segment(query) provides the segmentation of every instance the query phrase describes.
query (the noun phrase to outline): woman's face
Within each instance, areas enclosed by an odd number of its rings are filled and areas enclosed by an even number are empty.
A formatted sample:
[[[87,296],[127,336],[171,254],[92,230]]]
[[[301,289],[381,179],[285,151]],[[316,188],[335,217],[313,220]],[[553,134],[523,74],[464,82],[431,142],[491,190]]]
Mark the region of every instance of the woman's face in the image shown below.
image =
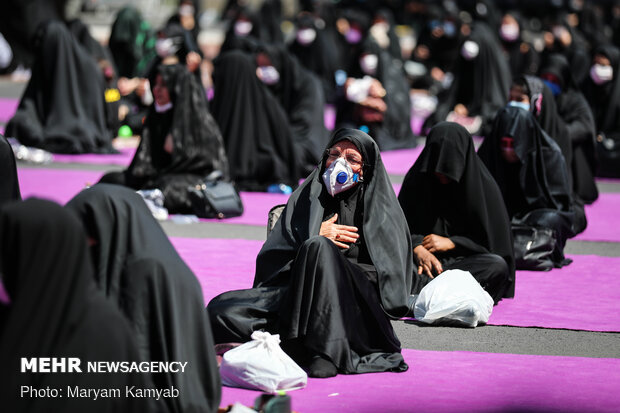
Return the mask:
[[[514,148],[514,138],[506,136],[502,137],[500,146],[501,154],[504,160],[509,163],[517,163],[519,160]]]
[[[166,105],[171,101],[169,91],[160,74],[159,73],[156,77],[155,85],[153,87],[153,96],[156,103],[160,106]]]
[[[355,145],[349,141],[341,141],[336,143],[330,148],[326,163],[326,169],[330,167],[332,163],[336,161],[338,158],[343,157],[350,166],[353,172],[357,174],[361,177],[363,174],[363,160],[362,155]]]

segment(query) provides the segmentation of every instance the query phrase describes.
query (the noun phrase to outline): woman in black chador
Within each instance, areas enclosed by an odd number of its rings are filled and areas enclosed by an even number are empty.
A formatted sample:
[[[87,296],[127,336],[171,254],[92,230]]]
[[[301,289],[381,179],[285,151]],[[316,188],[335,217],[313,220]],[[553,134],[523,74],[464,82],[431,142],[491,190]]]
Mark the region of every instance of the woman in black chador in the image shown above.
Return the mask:
[[[511,79],[510,70],[507,60],[501,51],[501,46],[496,33],[483,22],[475,22],[471,28],[471,34],[462,43],[459,56],[456,60],[452,69],[455,77],[449,89],[439,97],[439,103],[435,113],[430,116],[424,124],[429,127],[439,122],[447,119],[449,114],[457,119],[464,117],[480,117],[481,134],[488,130],[496,111],[506,104]],[[472,133],[477,133],[475,123],[470,128]]]
[[[98,374],[86,372],[87,362],[105,361],[118,362],[140,361],[137,342],[129,325],[114,304],[107,300],[95,285],[94,272],[83,227],[72,214],[53,202],[35,199],[5,205],[0,212],[0,257],[2,280],[11,302],[4,308],[0,332],[0,360],[3,372],[0,376],[0,397],[3,411],[12,412],[152,412],[166,411],[160,400],[124,397],[125,386],[140,388],[153,386],[143,373]],[[71,357],[80,359],[81,373],[21,373],[21,357],[31,358],[46,357]],[[72,398],[67,395],[67,387],[78,388],[107,389],[118,388],[124,396],[119,398]],[[38,397],[21,395],[22,385],[39,389],[59,389],[62,397]]]
[[[178,397],[165,399],[170,412],[215,412],[219,405],[221,393],[220,380],[214,350],[214,344],[208,318],[205,314],[202,290],[196,277],[179,256],[158,223],[154,219],[140,196],[125,188],[113,185],[98,184],[81,192],[67,204],[67,208],[75,213],[83,223],[93,245],[96,279],[99,287],[120,309],[133,328],[133,333],[138,343],[141,359],[148,361],[182,361],[188,363],[183,373],[162,373],[153,375],[152,380],[158,388],[167,388],[173,386],[181,391]]]
[[[224,177],[228,177],[228,163],[219,129],[209,112],[207,100],[203,89],[195,77],[182,65],[160,65],[151,80],[154,102],[146,118],[139,147],[128,169],[122,172],[111,172],[102,177],[101,182],[125,185],[137,190],[142,189],[158,188],[163,192],[165,199],[164,206],[172,213],[186,213],[191,211],[191,204],[188,194],[188,187],[195,185],[214,170],[220,170]]]
[[[501,191],[512,224],[520,224],[551,229],[555,231],[556,243],[552,258],[555,267],[561,267],[571,262],[564,257],[563,251],[566,239],[575,235],[576,220],[575,206],[572,199],[568,176],[567,167],[559,147],[540,126],[532,114],[524,109],[515,107],[507,107],[498,112],[490,135],[486,137],[478,151],[479,156],[495,179]]]
[[[213,72],[214,90],[214,97],[211,103],[212,113],[222,133],[228,158],[233,167],[230,172],[239,189],[259,191],[265,191],[269,185],[282,183],[292,187],[296,186],[301,177],[298,153],[286,113],[276,97],[269,91],[267,87],[257,76],[257,66],[251,55],[238,50],[233,50],[220,55],[214,62],[215,67]]]
[[[471,136],[463,127],[455,123],[442,122],[433,127],[428,135],[425,147],[420,156],[405,177],[398,199],[407,219],[412,237],[414,257],[418,266],[418,273],[413,288],[414,295],[434,277],[449,269],[458,269],[469,271],[497,303],[503,298],[514,297],[515,269],[510,221],[499,189],[493,178],[476,154]]]
[[[558,113],[566,125],[568,137],[572,147],[572,161],[570,166],[572,173],[573,186],[574,192],[580,199],[589,204],[595,201],[598,197],[598,191],[594,179],[596,168],[595,143],[596,129],[592,111],[587,101],[573,79],[570,65],[567,59],[561,54],[550,54],[539,75],[555,96]]]
[[[104,94],[105,86],[103,76],[95,60],[90,56],[88,51],[75,40],[64,23],[57,21],[49,21],[39,27],[37,38],[38,52],[36,61],[32,69],[32,77],[22,97],[16,113],[7,126],[5,135],[17,138],[24,145],[42,148],[53,152],[68,153],[109,152],[113,151],[111,144],[112,133],[107,129]]]
[[[413,270],[412,246],[405,218],[398,204],[376,145],[370,136],[355,129],[340,129],[333,135],[321,164],[291,196],[282,214],[257,257],[256,273],[252,289],[228,292],[213,299],[208,307],[216,343],[248,341],[252,332],[260,329],[280,334],[284,349],[301,365],[306,366],[311,377],[327,377],[342,373],[347,374],[386,371],[405,371],[407,367],[400,352],[400,344],[390,323],[390,317],[398,318],[405,315]]]
[[[365,126],[382,151],[415,147],[417,142],[411,128],[411,104],[408,85],[405,77],[401,69],[400,62],[396,62],[388,52],[380,47],[372,38],[367,37],[361,45],[351,49],[357,51],[349,63],[348,72],[348,78],[344,86],[344,93],[337,103],[337,115],[336,124],[340,126],[357,127]]]
[[[584,93],[593,112],[596,125],[598,145],[597,150],[599,163],[597,172],[597,176],[620,177],[620,49],[612,45],[604,45],[596,48],[594,52],[589,77],[584,81],[583,88]]]
[[[0,133],[0,177],[1,181],[0,186],[0,206],[6,202],[13,200],[21,200],[20,188],[17,173],[15,157],[11,146],[4,136]]]

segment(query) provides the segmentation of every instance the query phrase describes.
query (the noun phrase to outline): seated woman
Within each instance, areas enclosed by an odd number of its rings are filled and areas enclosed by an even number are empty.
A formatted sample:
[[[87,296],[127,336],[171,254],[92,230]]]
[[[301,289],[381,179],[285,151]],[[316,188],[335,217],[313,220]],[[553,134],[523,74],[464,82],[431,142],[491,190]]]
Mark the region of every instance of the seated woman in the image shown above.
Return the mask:
[[[454,64],[454,78],[448,90],[438,96],[439,102],[436,110],[425,122],[425,126],[431,127],[436,123],[446,120],[453,120],[465,126],[471,134],[485,134],[489,129],[496,111],[505,105],[511,80],[510,70],[507,59],[501,52],[501,45],[494,31],[485,23],[478,21],[470,25],[462,24],[461,32],[467,35],[461,46],[460,53]]]
[[[17,174],[15,157],[11,146],[5,137],[0,133],[0,181],[0,206],[5,203],[12,200],[21,200],[20,188]]]
[[[211,103],[212,113],[221,130],[230,164],[234,166],[231,170],[232,178],[240,189],[254,191],[265,191],[272,184],[284,184],[290,187],[296,187],[301,176],[300,169],[299,149],[296,145],[286,112],[278,100],[258,77],[256,63],[251,55],[239,50],[233,50],[220,55],[214,62],[213,80],[214,84],[214,97]]]
[[[108,301],[95,285],[94,272],[83,227],[72,214],[53,202],[36,199],[29,199],[23,202],[16,202],[5,205],[0,212],[0,257],[2,281],[10,300],[6,308],[2,303],[2,334],[0,338],[0,360],[4,371],[0,378],[0,397],[5,411],[18,412],[32,412],[55,411],[59,412],[164,411],[163,402],[152,399],[124,397],[78,398],[67,397],[67,388],[120,389],[124,396],[125,386],[152,387],[149,377],[141,373],[127,374],[95,374],[86,372],[86,363],[101,361],[140,361],[138,350],[139,345],[131,328],[114,304]],[[20,372],[21,357],[72,357],[80,359],[82,372],[62,373]],[[39,389],[58,389],[66,397],[24,397],[23,386]]]
[[[154,102],[146,118],[140,144],[130,165],[125,171],[108,173],[101,178],[100,182],[124,185],[137,190],[159,188],[165,196],[164,206],[172,213],[191,213],[191,204],[188,193],[188,187],[194,186],[214,170],[220,170],[224,177],[228,177],[228,163],[219,129],[213,118],[208,111],[207,100],[203,89],[194,76],[182,65],[160,65],[151,81]]]
[[[519,107],[507,107],[498,112],[491,134],[486,137],[479,149],[478,154],[499,186],[512,223],[552,229],[555,233],[556,243],[551,258],[555,267],[561,267],[568,264],[572,261],[564,258],[563,250],[567,239],[575,235],[574,231],[576,216],[570,189],[567,168],[559,146],[545,133],[531,113]]]
[[[23,145],[38,147],[52,152],[65,153],[109,153],[114,151],[111,145],[112,133],[107,127],[104,91],[105,87],[103,75],[95,60],[84,47],[79,44],[69,31],[64,23],[57,21],[50,21],[41,25],[37,33],[37,57],[32,70],[32,76],[23,94],[16,113],[7,125],[5,135],[11,137],[16,137]]]
[[[119,308],[131,325],[139,347],[141,358],[148,361],[183,361],[188,363],[183,374],[165,373],[153,375],[153,381],[158,388],[176,387],[181,390],[178,397],[165,399],[170,412],[200,411],[216,411],[220,401],[221,391],[213,340],[208,318],[205,314],[202,290],[196,277],[179,256],[158,223],[154,219],[140,196],[129,189],[114,185],[99,184],[82,191],[65,206],[81,220],[88,234],[94,252],[95,278],[99,287]]]
[[[597,176],[610,177],[616,178],[620,177],[620,49],[613,45],[608,44],[597,47],[593,54],[590,76],[585,80],[582,86],[585,96],[592,110],[596,124],[598,165]]]
[[[541,69],[540,76],[545,84],[551,89],[556,101],[558,113],[566,125],[567,134],[572,147],[572,161],[570,167],[572,175],[574,194],[586,203],[591,204],[598,198],[598,191],[594,178],[596,170],[596,150],[595,146],[596,128],[593,113],[587,101],[574,80],[568,60],[562,54],[552,54],[547,57],[547,61]]]
[[[433,127],[428,135],[424,149],[404,179],[398,198],[407,219],[412,238],[414,258],[418,266],[418,276],[415,280],[412,292],[416,294],[434,277],[449,269],[458,269],[470,272],[481,285],[491,296],[496,304],[503,298],[514,297],[515,267],[510,223],[499,188],[491,175],[476,154],[471,136],[463,127],[455,123],[442,122]]]
[[[370,134],[376,141],[382,151],[389,150],[415,147],[417,143],[411,128],[411,101],[409,95],[409,86],[400,66],[387,51],[382,49],[372,38],[367,37],[349,63],[347,79],[344,86],[344,93],[337,103],[337,115],[336,122],[337,126],[358,127],[366,127]]]
[[[252,332],[260,329],[279,334],[285,350],[314,377],[329,377],[341,373],[347,374],[386,371],[405,371],[407,367],[400,352],[400,343],[390,323],[390,317],[403,317],[408,311],[407,303],[413,270],[412,247],[404,216],[392,189],[377,147],[372,138],[359,130],[341,128],[333,135],[320,165],[292,195],[257,257],[256,273],[252,289],[228,292],[216,297],[207,305],[216,343],[249,341]]]

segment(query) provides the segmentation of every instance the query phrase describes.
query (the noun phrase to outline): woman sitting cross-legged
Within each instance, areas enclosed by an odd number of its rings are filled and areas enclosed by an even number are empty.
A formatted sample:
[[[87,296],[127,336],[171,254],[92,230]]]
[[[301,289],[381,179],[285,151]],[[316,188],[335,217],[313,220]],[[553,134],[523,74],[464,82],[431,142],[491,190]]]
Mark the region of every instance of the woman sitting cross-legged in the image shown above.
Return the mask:
[[[399,207],[375,142],[369,135],[354,129],[340,129],[333,135],[320,165],[291,196],[283,212],[258,255],[253,288],[220,294],[209,303],[208,309],[216,343],[249,341],[252,332],[260,329],[279,334],[284,348],[313,377],[330,377],[342,372],[346,374],[386,371],[405,371],[407,367],[400,352],[400,343],[390,323],[390,317],[405,317],[413,270],[412,246],[404,215]]]
[[[455,123],[442,122],[432,128],[427,138],[425,148],[405,178],[398,198],[407,219],[414,247],[414,255],[418,268],[412,292],[416,294],[432,279],[448,269],[458,269],[470,272],[481,285],[491,296],[496,304],[503,298],[514,297],[515,267],[510,223],[501,193],[493,178],[475,152],[472,138],[465,128]]]

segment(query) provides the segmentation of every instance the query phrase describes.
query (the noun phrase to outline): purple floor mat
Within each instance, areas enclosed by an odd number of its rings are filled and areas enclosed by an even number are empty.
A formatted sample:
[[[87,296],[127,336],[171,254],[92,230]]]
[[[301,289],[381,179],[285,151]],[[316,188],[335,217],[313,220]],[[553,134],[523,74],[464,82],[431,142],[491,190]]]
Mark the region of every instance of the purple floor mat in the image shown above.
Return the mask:
[[[421,152],[423,148],[423,145],[419,145],[415,148],[409,149],[404,149],[382,152],[381,157],[388,173],[394,175],[405,175],[414,163]]]
[[[99,171],[66,170],[56,169],[18,168],[18,176],[22,198],[34,196],[49,199],[64,204],[74,197],[78,193],[87,185],[95,184],[105,172]]]
[[[0,122],[8,122],[14,115],[19,104],[19,99],[7,98],[0,98]]]
[[[620,332],[620,278],[618,274],[620,267],[620,258],[589,255],[576,255],[570,256],[574,261],[568,266],[548,272],[517,271],[515,298],[501,301],[494,309],[489,321],[493,325],[507,325],[525,327],[557,328],[596,331],[609,331]]]
[[[304,413],[325,412],[391,412],[582,412],[617,412],[619,407],[617,391],[620,387],[620,359],[589,358],[462,352],[442,352],[411,350],[403,350],[404,357],[410,368],[406,373],[380,373],[342,376],[326,379],[310,379],[305,389],[290,392],[293,410]],[[220,407],[239,402],[250,407],[260,392],[224,387]]]
[[[125,148],[120,150],[120,154],[82,154],[76,155],[54,154],[53,162],[64,163],[79,163],[103,165],[116,165],[129,166],[134,156],[136,149],[134,148]]]
[[[290,195],[255,192],[241,192],[241,198],[244,205],[244,212],[242,216],[224,219],[225,220],[209,219],[201,219],[201,221],[210,222],[219,222],[233,224],[256,225],[266,227],[267,223],[268,213],[273,206],[286,203]]]
[[[620,258],[581,255],[571,257],[574,261],[570,266],[548,272],[518,271],[515,298],[503,300],[494,309],[489,321],[489,325],[506,325],[522,327],[535,327],[569,329],[593,331],[611,331],[620,332],[620,279],[617,275],[620,264]],[[200,280],[207,301],[219,293],[230,290],[249,288],[253,280],[256,256],[264,242],[234,239],[208,239],[172,238],[173,243],[181,255]]]
[[[18,168],[18,175],[22,197],[36,196],[54,200],[59,203],[64,204],[84,188],[86,184],[95,184],[105,172],[101,171],[93,171],[71,170],[36,168]],[[284,203],[288,200],[288,195],[279,194],[242,192],[241,195],[245,209],[243,216],[221,220],[203,220],[208,221],[238,224],[266,226],[268,213],[272,206]]]
[[[185,238],[171,237],[171,241],[178,253],[196,275],[202,287],[205,301],[207,303],[218,294],[228,291],[240,289],[251,288],[254,278],[256,257],[264,241],[235,239]]]
[[[586,207],[586,214],[588,221],[588,225],[585,231],[574,238],[575,240],[598,241],[620,242],[620,231],[619,227],[620,223],[620,193],[601,193],[598,200],[594,203]]]

